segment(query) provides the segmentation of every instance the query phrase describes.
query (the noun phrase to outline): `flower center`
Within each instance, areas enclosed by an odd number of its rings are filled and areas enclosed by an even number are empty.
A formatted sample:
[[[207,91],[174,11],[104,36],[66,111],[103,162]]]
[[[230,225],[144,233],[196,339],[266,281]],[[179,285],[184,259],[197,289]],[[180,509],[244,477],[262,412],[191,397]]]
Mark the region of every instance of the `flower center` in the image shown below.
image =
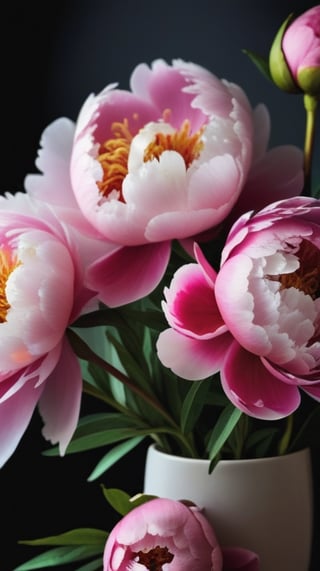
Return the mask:
[[[320,254],[319,249],[310,242],[306,240],[303,240],[300,245],[297,255],[299,259],[300,264],[298,269],[290,274],[283,274],[278,277],[281,284],[281,289],[293,287],[302,291],[314,299],[318,298],[320,295]]]
[[[7,313],[10,308],[6,295],[6,287],[7,281],[9,277],[12,272],[20,263],[10,250],[6,249],[1,249],[0,252],[0,323],[7,321],[6,317]]]
[[[159,545],[147,552],[140,551],[133,554],[136,557],[138,557],[138,563],[145,566],[149,571],[162,571],[164,564],[173,562],[174,554],[170,553],[167,547],[160,547]]]
[[[178,152],[184,159],[187,169],[191,164],[199,155],[203,147],[203,142],[201,139],[203,129],[201,129],[193,135],[190,134],[190,122],[185,119],[180,129],[171,134],[161,133],[163,132],[156,133],[152,142],[146,147],[144,154],[144,161],[146,162],[155,158],[158,160],[163,151],[169,150]]]
[[[114,138],[108,140],[101,144],[98,155],[98,159],[103,169],[103,176],[102,180],[97,182],[99,192],[105,197],[111,197],[112,193],[116,192],[116,197],[120,202],[125,202],[122,192],[122,184],[124,179],[128,173],[128,160],[130,148],[133,137],[129,128],[128,120],[124,118],[123,122],[114,122],[111,127]],[[178,152],[184,159],[187,169],[195,159],[198,158],[203,146],[203,142],[201,138],[204,129],[199,129],[195,134],[190,134],[190,122],[186,119],[182,124],[180,128],[172,133],[165,133],[161,132],[161,123],[159,123],[159,131],[155,135],[144,151],[143,160],[145,162],[159,158],[164,151],[169,150]]]

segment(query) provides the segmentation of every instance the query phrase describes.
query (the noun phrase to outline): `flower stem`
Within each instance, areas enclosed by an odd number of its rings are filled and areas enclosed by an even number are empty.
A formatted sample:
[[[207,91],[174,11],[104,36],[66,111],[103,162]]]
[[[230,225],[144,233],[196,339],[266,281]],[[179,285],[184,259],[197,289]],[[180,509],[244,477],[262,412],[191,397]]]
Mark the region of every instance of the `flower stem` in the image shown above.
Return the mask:
[[[87,345],[83,339],[72,330],[68,328],[67,335],[72,347],[78,357],[88,362],[94,363],[102,369],[116,378],[131,390],[135,394],[141,398],[161,414],[162,417],[166,419],[171,426],[177,429],[177,425],[172,418],[162,406],[160,402],[152,395],[145,392],[138,386],[133,383],[128,376],[98,355]]]
[[[317,114],[318,100],[317,98],[308,94],[304,94],[304,105],[306,112],[306,127],[305,131],[304,154],[304,186],[302,194],[305,196],[311,196],[312,184],[312,179],[311,181],[312,173],[312,164],[315,136],[316,114]]]
[[[278,454],[281,455],[285,454],[287,452],[290,442],[292,434],[293,428],[293,418],[292,414],[287,417],[286,422],[286,428],[284,433],[279,443],[278,450]]]

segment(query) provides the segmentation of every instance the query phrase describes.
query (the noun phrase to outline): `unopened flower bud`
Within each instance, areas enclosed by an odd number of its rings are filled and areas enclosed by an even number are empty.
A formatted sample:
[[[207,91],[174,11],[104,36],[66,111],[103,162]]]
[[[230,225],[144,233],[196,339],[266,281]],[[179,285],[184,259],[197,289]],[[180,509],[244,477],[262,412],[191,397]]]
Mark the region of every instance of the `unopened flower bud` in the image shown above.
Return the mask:
[[[284,22],[275,38],[270,52],[269,63],[271,76],[274,81],[281,89],[291,92],[300,92],[317,97],[320,96],[320,4],[308,10],[292,21],[292,15]]]

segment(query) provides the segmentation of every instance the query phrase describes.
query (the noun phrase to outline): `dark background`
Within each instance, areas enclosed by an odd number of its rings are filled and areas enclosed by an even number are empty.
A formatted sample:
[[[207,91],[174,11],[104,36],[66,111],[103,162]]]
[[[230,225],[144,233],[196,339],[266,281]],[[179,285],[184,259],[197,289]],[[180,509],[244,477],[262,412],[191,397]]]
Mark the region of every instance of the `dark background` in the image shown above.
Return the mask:
[[[35,171],[34,162],[42,130],[53,120],[63,115],[75,120],[81,105],[90,92],[97,93],[109,83],[118,82],[122,88],[128,88],[128,79],[134,67],[142,61],[149,63],[160,57],[170,61],[176,57],[204,65],[218,76],[240,84],[246,91],[252,104],[262,101],[268,104],[272,121],[272,144],[294,143],[302,147],[304,135],[304,114],[301,97],[283,93],[261,76],[241,49],[246,48],[267,56],[274,34],[290,12],[299,13],[312,6],[312,2],[281,0],[272,4],[268,1],[246,1],[164,0],[160,2],[120,0],[70,0],[57,2],[32,2],[6,4],[0,13],[1,36],[0,43],[2,116],[1,120],[2,158],[1,165],[0,192],[22,190],[25,174]],[[48,446],[41,436],[41,421],[36,413],[16,452],[0,472],[0,503],[2,526],[0,537],[0,571],[13,571],[14,567],[37,554],[38,550],[17,545],[17,540],[50,535],[81,526],[111,529],[115,518],[103,500],[99,483],[109,487],[121,487],[132,494],[141,490],[146,445],[142,445],[97,482],[87,483],[86,479],[105,451],[99,450],[63,458],[46,458],[41,454]],[[316,525],[312,564],[312,571],[320,571],[319,501],[316,505]],[[82,405],[83,412],[98,411],[97,405],[86,396]],[[319,491],[319,459],[314,457],[316,503]]]

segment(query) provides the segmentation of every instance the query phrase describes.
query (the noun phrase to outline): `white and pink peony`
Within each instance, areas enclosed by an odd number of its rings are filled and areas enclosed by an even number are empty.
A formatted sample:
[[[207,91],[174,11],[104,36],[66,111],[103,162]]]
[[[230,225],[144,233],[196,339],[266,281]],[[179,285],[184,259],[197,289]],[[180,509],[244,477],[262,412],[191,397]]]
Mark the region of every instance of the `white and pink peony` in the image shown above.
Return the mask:
[[[31,200],[29,196],[19,193],[14,196],[10,195],[0,198],[0,424],[0,467],[4,464],[15,450],[29,423],[37,404],[44,423],[43,436],[53,443],[59,443],[60,453],[64,454],[78,422],[82,388],[82,377],[79,363],[70,346],[65,335],[66,329],[73,320],[94,303],[95,292],[90,291],[84,286],[83,277],[86,265],[97,253],[94,242],[87,241],[82,251],[81,244],[82,238],[60,223],[53,212],[43,204]]]
[[[201,66],[176,59],[169,65],[162,60],[156,60],[149,66],[141,64],[134,69],[130,81],[130,90],[122,90],[110,83],[100,94],[88,96],[75,124],[62,117],[47,128],[43,135],[37,165],[43,175],[28,175],[25,185],[28,193],[55,206],[68,223],[74,224],[88,235],[99,237],[106,245],[106,252],[87,269],[87,284],[99,292],[100,299],[110,306],[121,305],[146,296],[156,287],[163,276],[170,257],[172,240],[179,239],[186,246],[189,239],[218,226],[232,213],[233,218],[250,203],[252,208],[263,206],[272,200],[301,193],[303,183],[301,150],[287,145],[267,152],[270,124],[265,106],[252,109],[243,90],[233,83],[219,79]],[[265,174],[274,181],[271,192]]]
[[[269,205],[256,214],[246,213],[236,222],[230,232],[222,252],[220,270],[216,272],[205,258],[199,247],[195,247],[197,263],[188,264],[178,269],[169,287],[165,289],[163,307],[170,328],[160,334],[157,345],[158,355],[161,362],[183,378],[194,380],[205,378],[219,371],[223,388],[233,404],[247,414],[262,419],[279,419],[292,413],[300,404],[300,389],[316,399],[320,401],[320,202],[312,198],[297,197]]]

